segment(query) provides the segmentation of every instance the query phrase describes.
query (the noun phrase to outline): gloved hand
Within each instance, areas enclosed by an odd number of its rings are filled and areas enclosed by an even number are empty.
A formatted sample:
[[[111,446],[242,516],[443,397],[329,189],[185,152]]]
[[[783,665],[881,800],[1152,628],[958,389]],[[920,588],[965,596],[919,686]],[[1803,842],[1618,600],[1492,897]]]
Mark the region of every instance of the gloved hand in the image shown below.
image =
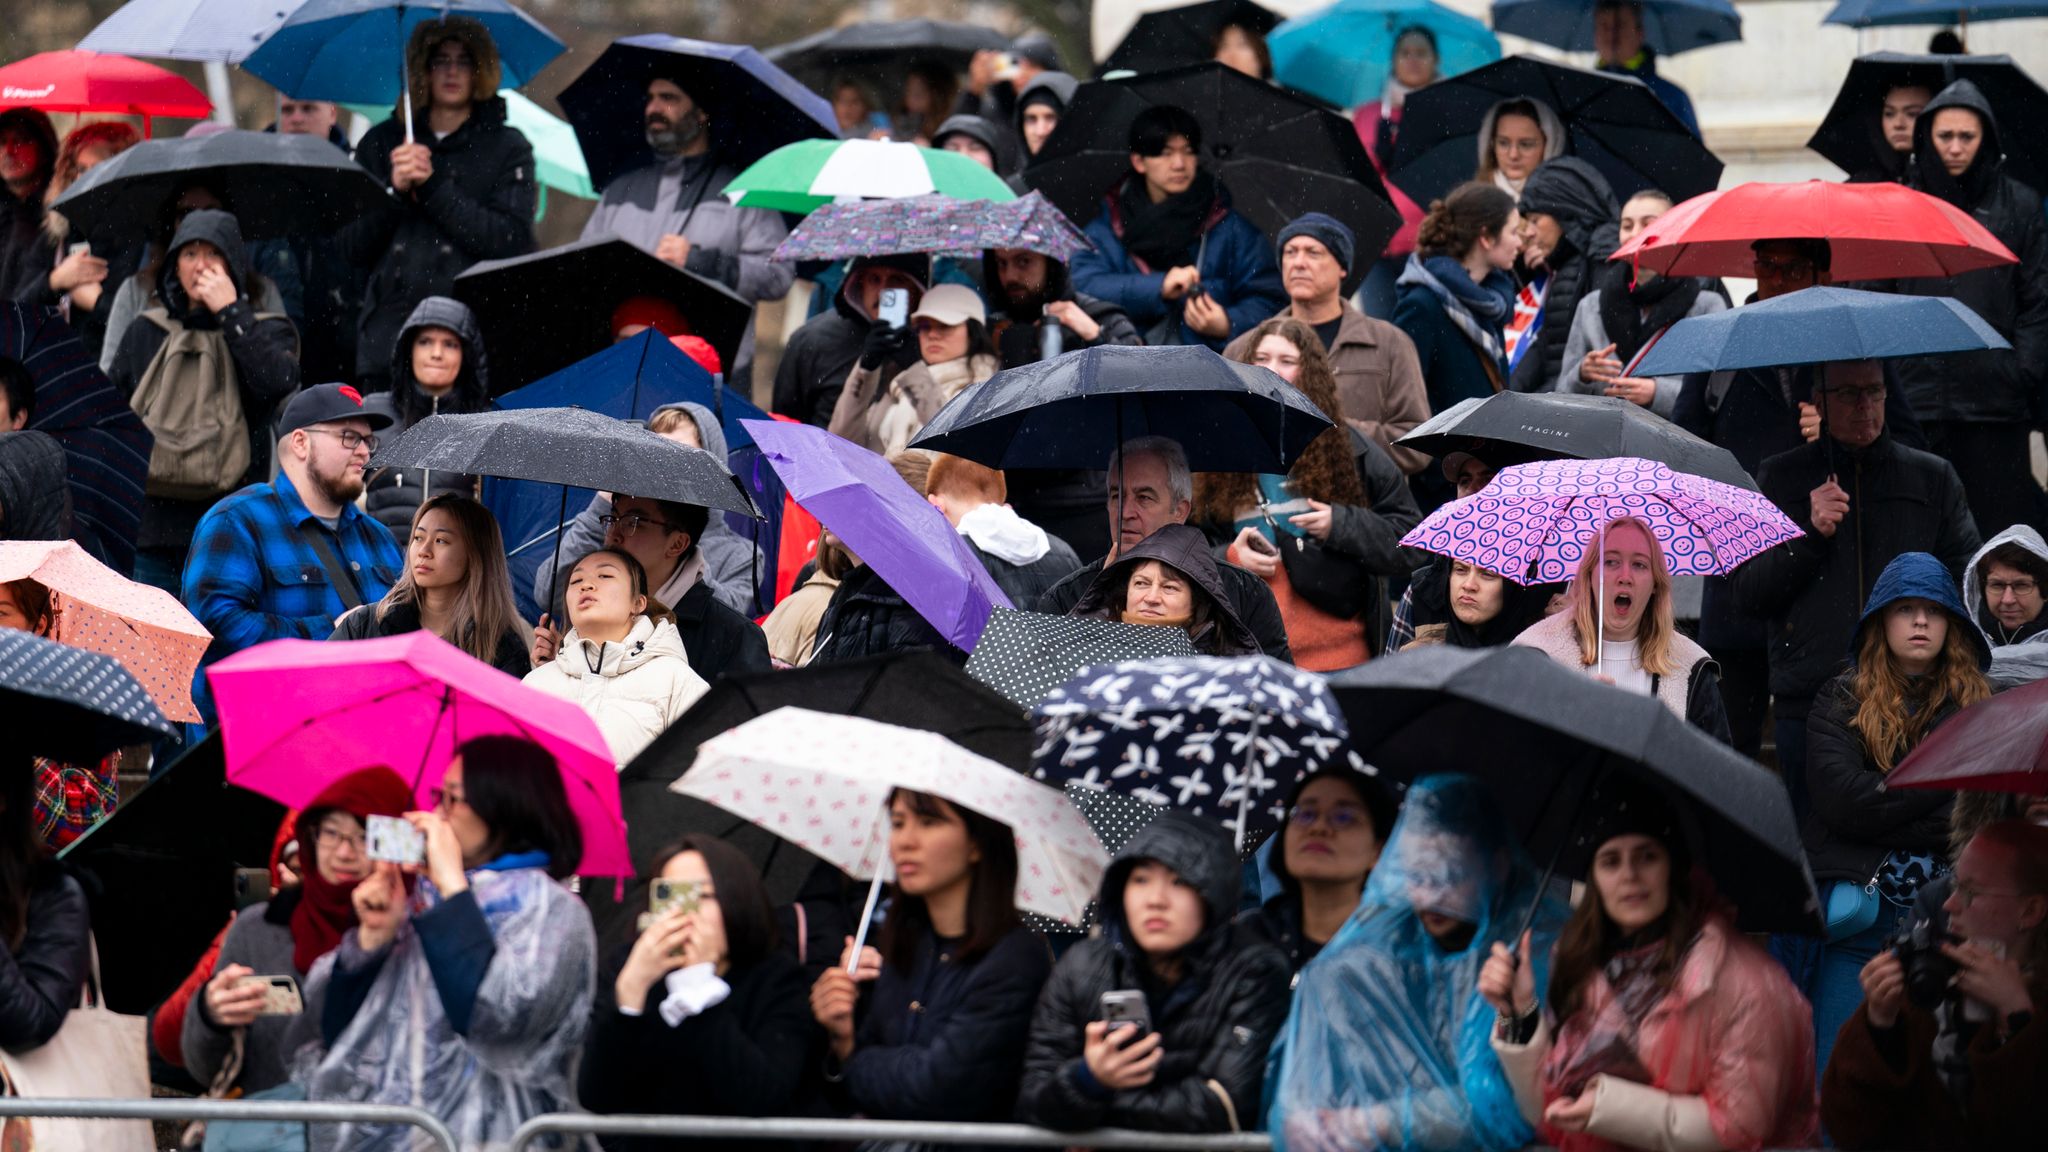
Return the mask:
[[[870,327],[865,338],[859,364],[863,369],[874,370],[887,361],[894,359],[907,344],[909,330],[878,323]]]

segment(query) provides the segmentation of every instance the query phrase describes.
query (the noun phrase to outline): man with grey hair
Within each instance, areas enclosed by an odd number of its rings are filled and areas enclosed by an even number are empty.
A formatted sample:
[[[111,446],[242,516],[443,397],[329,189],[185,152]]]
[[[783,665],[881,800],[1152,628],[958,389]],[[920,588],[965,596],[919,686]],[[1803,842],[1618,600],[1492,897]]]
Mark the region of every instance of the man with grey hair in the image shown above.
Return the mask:
[[[1114,529],[1109,554],[1055,584],[1036,604],[1038,613],[1067,615],[1104,567],[1166,525],[1186,523],[1192,509],[1192,475],[1181,444],[1166,437],[1148,436],[1127,440],[1108,462],[1106,505]],[[1218,568],[1233,610],[1255,636],[1264,654],[1291,663],[1292,655],[1278,606],[1265,582],[1236,565],[1219,562]]]

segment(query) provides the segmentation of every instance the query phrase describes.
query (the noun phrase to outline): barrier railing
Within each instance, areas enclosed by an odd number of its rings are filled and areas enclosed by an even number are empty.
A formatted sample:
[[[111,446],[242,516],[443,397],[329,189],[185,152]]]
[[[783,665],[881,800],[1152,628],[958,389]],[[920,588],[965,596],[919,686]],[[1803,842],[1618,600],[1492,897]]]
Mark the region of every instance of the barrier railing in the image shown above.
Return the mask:
[[[68,1119],[170,1121],[180,1122],[226,1120],[285,1122],[347,1122],[410,1126],[422,1130],[443,1152],[459,1152],[459,1145],[445,1124],[430,1112],[414,1107],[369,1104],[169,1098],[133,1099],[73,1099],[0,1097],[0,1117]]]
[[[1083,1132],[1060,1132],[1019,1124],[826,1119],[822,1118],[744,1118],[693,1116],[649,1116],[560,1113],[540,1116],[526,1122],[513,1134],[509,1152],[527,1152],[534,1140],[546,1135],[582,1134],[735,1140],[852,1142],[871,1141],[945,1145],[991,1145],[1024,1148],[1085,1148],[1126,1152],[1270,1152],[1270,1139],[1262,1133],[1200,1135],[1106,1129]]]

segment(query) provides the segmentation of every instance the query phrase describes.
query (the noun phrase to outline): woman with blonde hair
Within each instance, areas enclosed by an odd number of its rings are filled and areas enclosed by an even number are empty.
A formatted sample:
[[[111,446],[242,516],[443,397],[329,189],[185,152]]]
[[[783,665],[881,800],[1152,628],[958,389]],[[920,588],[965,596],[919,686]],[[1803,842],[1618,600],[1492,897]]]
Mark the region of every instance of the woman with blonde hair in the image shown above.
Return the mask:
[[[1386,630],[1388,610],[1384,579],[1410,570],[1398,542],[1421,518],[1402,472],[1381,446],[1349,427],[1339,396],[1333,367],[1314,328],[1286,315],[1258,324],[1240,351],[1245,362],[1267,368],[1295,386],[1334,423],[1309,444],[1287,474],[1197,473],[1191,521],[1226,548],[1225,558],[1266,581],[1275,596],[1297,664],[1315,671],[1334,671],[1366,662]]]
[[[1650,527],[1639,518],[1624,515],[1604,524],[1590,542],[1570,589],[1568,610],[1549,616],[1522,633],[1511,643],[1536,648],[1567,667],[1576,667],[1625,691],[1655,697],[1673,712],[1724,743],[1729,743],[1727,720],[1718,687],[1719,669],[1704,649],[1676,629],[1669,569]]]
[[[405,571],[380,603],[363,605],[342,616],[331,640],[353,640],[401,634],[425,629],[507,674],[523,678],[531,669],[525,625],[516,608],[499,527],[490,512],[475,499],[448,492],[423,502],[413,517]]]

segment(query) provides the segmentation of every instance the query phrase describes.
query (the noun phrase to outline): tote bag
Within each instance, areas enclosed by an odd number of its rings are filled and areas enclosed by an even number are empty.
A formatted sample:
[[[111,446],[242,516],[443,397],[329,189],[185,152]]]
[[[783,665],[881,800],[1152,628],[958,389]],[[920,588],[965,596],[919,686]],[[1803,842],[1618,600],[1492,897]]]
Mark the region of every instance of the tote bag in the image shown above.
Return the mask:
[[[146,1019],[115,1013],[99,1005],[100,969],[96,946],[89,938],[90,979],[81,990],[80,1005],[67,1014],[57,1034],[43,1046],[21,1054],[0,1050],[0,1075],[4,1075],[6,1095],[28,1098],[150,1099],[151,1095],[147,1064]],[[150,1122],[41,1118],[8,1119],[2,1143],[11,1152],[155,1152]]]

